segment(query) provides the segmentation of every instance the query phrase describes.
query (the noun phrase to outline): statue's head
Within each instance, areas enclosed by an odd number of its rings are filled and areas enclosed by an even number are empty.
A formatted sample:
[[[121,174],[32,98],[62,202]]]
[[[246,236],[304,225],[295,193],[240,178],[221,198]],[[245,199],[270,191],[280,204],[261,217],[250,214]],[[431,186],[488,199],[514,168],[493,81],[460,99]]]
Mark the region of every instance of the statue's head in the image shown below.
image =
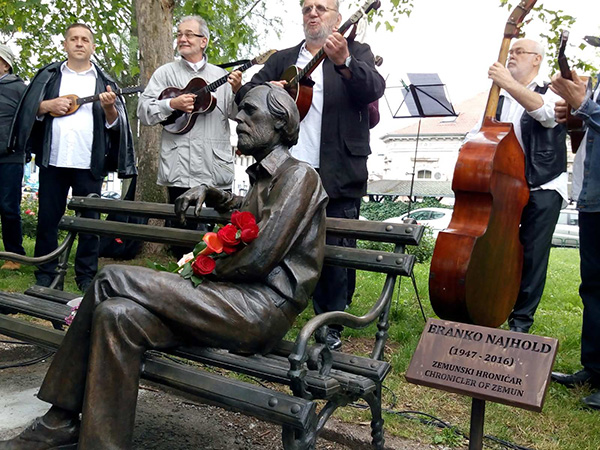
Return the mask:
[[[292,97],[282,88],[266,83],[250,90],[244,97],[239,105],[239,111],[235,119],[238,124],[236,128],[238,136],[238,148],[243,154],[253,156],[259,161],[272,151],[275,146],[282,145],[289,148],[297,143],[300,122],[298,110]]]

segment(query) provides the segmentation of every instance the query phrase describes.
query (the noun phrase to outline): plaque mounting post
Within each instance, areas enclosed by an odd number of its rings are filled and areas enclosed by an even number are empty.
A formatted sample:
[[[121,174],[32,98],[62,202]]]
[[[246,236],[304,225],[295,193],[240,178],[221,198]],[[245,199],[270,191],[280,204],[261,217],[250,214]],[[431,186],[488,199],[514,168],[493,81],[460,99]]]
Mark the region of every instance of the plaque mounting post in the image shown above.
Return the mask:
[[[481,450],[483,447],[483,440],[484,432],[483,434],[485,411],[485,401],[477,398],[472,398],[471,419],[470,425],[469,446],[469,450]]]

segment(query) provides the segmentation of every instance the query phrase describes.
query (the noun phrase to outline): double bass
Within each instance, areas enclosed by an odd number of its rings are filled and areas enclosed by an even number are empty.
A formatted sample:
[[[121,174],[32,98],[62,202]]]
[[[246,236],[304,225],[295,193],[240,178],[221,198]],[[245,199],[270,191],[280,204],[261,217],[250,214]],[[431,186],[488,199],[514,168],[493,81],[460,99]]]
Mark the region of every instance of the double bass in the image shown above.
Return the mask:
[[[430,299],[434,310],[440,318],[496,328],[505,321],[513,308],[519,292],[523,260],[523,249],[519,239],[519,228],[522,212],[528,200],[529,191],[525,176],[525,162],[524,155],[511,123],[501,123],[495,120],[500,90],[499,86],[494,83],[490,91],[481,128],[477,136],[462,145],[455,168],[452,185],[455,196],[455,205],[451,221],[447,229],[439,233],[431,263],[429,286]],[[537,0],[523,0],[512,12],[506,24],[498,61],[502,64],[506,64],[511,39],[518,36],[521,24]]]

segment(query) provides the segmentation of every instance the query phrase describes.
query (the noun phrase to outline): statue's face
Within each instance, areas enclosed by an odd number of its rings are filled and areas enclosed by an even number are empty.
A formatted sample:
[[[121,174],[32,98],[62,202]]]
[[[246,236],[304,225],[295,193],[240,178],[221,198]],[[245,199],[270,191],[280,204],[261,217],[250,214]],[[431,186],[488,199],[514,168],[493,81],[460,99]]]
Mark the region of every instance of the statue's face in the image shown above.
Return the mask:
[[[238,107],[239,111],[235,119],[238,124],[236,130],[238,137],[238,148],[244,155],[251,155],[259,160],[266,155],[264,149],[269,149],[279,141],[279,134],[275,128],[275,121],[268,109],[266,98],[270,88],[265,86],[258,86],[250,91],[245,96]]]

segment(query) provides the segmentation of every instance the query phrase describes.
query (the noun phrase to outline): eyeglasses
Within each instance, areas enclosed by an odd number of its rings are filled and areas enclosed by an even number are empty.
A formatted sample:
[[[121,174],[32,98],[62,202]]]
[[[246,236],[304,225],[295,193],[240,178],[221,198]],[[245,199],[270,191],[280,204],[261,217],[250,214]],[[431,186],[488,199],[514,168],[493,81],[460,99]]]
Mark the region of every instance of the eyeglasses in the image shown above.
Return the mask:
[[[536,55],[539,53],[535,52],[528,51],[518,48],[520,49],[512,50],[514,49],[509,50],[508,54],[512,56],[512,55],[519,56],[525,54],[532,54]]]
[[[176,39],[180,39],[185,36],[186,39],[190,40],[194,37],[198,37],[201,38],[206,37],[203,35],[194,33],[190,31],[183,32],[185,33],[177,32],[175,35]]]
[[[328,11],[337,11],[333,8],[329,8],[323,5],[313,5],[309,6],[304,6],[301,11],[303,15],[308,15],[312,12],[313,8],[315,9],[317,14],[320,16],[324,14]]]

